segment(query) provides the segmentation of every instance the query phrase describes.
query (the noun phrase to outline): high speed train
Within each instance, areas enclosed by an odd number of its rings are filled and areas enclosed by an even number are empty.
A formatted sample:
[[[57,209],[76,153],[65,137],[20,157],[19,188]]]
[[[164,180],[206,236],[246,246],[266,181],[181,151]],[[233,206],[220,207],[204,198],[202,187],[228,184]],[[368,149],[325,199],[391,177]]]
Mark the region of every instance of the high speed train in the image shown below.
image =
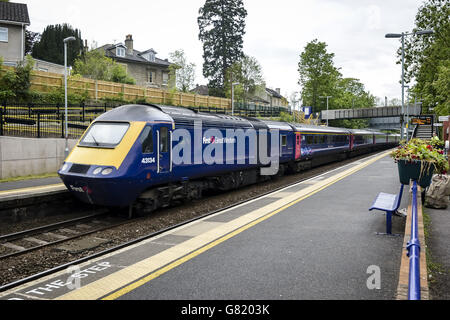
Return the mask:
[[[157,105],[125,105],[102,114],[88,128],[57,172],[69,190],[84,202],[104,206],[127,207],[148,211],[169,205],[172,200],[183,199],[195,199],[201,197],[202,191],[209,189],[228,190],[270,179],[274,175],[278,176],[286,172],[297,172],[326,163],[343,159],[353,156],[393,147],[399,142],[399,136],[370,130],[356,130],[263,120],[254,118],[195,112],[185,108]]]

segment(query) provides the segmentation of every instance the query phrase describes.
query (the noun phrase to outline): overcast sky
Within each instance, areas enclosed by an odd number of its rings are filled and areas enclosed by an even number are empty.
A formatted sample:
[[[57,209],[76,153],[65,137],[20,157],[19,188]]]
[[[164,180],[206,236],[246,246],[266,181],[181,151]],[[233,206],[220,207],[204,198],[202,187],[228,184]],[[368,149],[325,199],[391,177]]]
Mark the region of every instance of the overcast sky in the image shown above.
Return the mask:
[[[396,64],[396,51],[400,45],[399,39],[384,39],[385,34],[412,30],[418,8],[423,4],[422,0],[244,0],[244,5],[248,13],[246,20],[246,33],[244,37],[244,53],[256,58],[262,66],[264,77],[269,88],[281,88],[281,93],[288,98],[295,91],[301,91],[298,81],[298,68],[299,56],[308,42],[316,38],[328,45],[328,51],[335,54],[334,63],[340,70],[344,77],[358,78],[372,94],[383,99],[401,98],[401,88],[399,81],[401,74],[401,66]],[[58,0],[14,0],[13,2],[27,3],[31,22],[29,30],[41,33],[48,24],[68,23],[81,30],[82,38],[87,40],[90,46],[95,40],[99,46],[109,43],[124,42],[126,34],[133,34],[134,49],[142,51],[152,48],[158,53],[157,57],[164,59],[169,57],[169,53],[179,49],[185,50],[188,61],[196,63],[196,83],[204,84],[208,83],[202,76],[202,44],[198,39],[198,29],[197,20],[199,8],[204,4],[206,0],[129,0],[125,1],[95,0],[64,1]]]

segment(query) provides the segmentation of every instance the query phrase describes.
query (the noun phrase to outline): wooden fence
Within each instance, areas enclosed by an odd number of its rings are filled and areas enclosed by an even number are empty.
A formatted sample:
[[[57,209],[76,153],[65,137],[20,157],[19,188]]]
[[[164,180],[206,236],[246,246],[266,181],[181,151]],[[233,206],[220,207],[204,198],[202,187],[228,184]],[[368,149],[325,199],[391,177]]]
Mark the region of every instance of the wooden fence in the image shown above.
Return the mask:
[[[145,100],[150,103],[163,104],[178,106],[193,107],[199,107],[199,106],[231,109],[231,99],[176,92],[171,92],[166,90],[154,88],[148,88],[139,86],[96,80],[74,76],[68,78],[68,91],[74,93],[82,93],[87,91],[91,99],[98,100],[105,98],[113,99],[121,98],[128,101],[139,100]],[[33,71],[31,79],[31,89],[40,92],[50,92],[55,89],[60,88],[64,86],[64,75],[50,73],[39,71]]]

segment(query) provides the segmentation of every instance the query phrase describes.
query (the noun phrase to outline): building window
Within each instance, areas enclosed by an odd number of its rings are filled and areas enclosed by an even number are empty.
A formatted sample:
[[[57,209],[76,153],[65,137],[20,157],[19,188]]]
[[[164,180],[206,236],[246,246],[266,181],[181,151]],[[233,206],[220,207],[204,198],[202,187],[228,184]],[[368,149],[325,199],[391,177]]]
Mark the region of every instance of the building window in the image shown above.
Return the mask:
[[[119,57],[125,57],[125,49],[122,47],[117,47],[116,51],[116,55]]]
[[[155,71],[148,71],[148,82],[150,83],[154,83],[156,80],[156,75]]]
[[[155,62],[155,53],[151,51],[147,53],[142,56],[145,59],[150,62]]]
[[[163,85],[167,85],[168,83],[169,78],[169,74],[164,72],[163,75]]]
[[[8,28],[6,28],[0,27],[0,41],[3,42],[8,42]]]

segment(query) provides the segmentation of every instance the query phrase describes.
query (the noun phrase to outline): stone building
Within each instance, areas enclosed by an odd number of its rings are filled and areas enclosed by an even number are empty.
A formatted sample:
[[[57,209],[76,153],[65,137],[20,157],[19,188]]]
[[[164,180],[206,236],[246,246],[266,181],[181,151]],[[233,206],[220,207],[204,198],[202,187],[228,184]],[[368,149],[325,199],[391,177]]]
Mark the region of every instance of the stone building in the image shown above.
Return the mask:
[[[127,35],[124,43],[114,44],[107,44],[97,49],[98,50],[103,50],[106,56],[111,58],[119,64],[124,66],[129,76],[135,79],[137,85],[141,86],[157,88],[167,88],[169,80],[169,68],[170,64],[167,59],[160,59],[156,57],[157,52],[153,49],[149,49],[145,51],[139,51],[134,49],[133,40],[132,35]]]

